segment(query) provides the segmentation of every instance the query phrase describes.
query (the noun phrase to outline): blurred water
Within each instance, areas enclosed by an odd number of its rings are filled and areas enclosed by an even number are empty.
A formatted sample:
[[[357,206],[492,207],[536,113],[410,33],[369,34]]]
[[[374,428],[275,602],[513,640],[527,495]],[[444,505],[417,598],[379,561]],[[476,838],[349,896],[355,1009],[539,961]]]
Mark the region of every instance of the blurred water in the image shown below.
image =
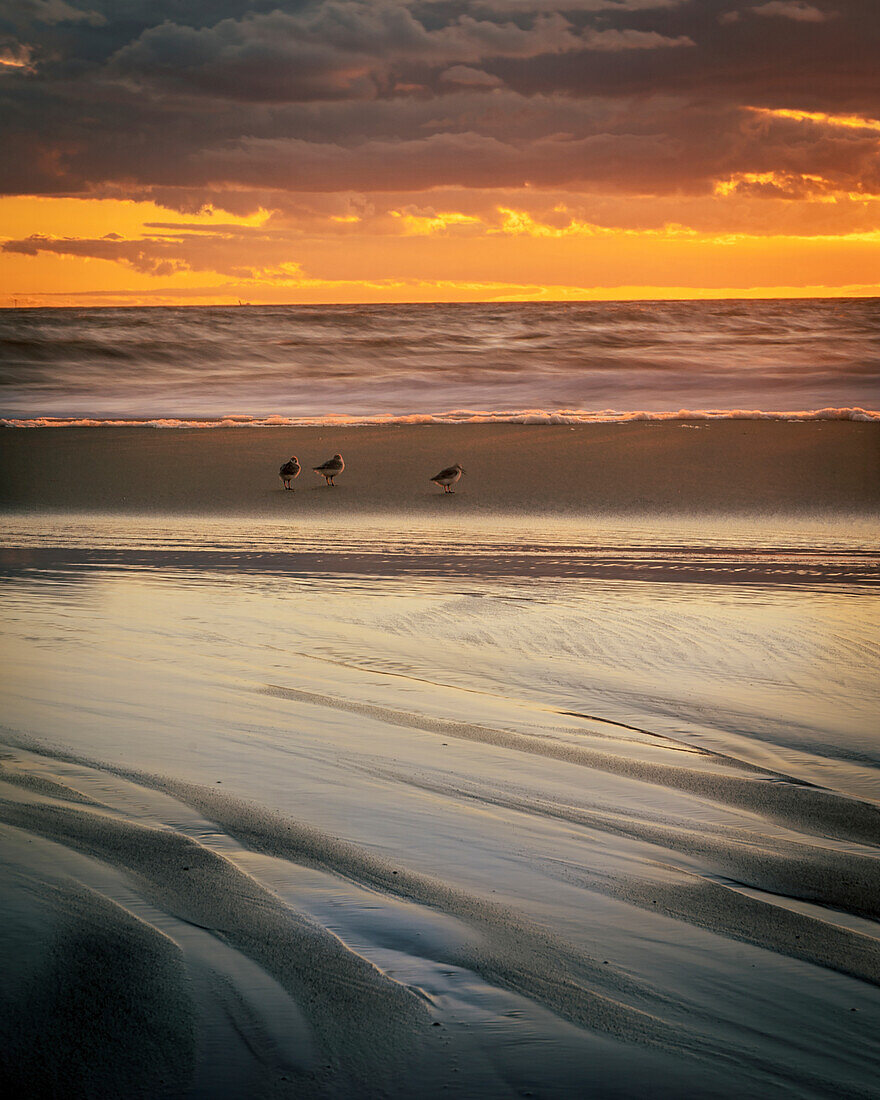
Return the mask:
[[[880,309],[875,299],[828,300],[294,307],[0,310],[0,413],[9,417],[75,417],[362,416],[442,413],[448,410],[633,410],[726,409],[782,411],[853,407],[880,408]]]

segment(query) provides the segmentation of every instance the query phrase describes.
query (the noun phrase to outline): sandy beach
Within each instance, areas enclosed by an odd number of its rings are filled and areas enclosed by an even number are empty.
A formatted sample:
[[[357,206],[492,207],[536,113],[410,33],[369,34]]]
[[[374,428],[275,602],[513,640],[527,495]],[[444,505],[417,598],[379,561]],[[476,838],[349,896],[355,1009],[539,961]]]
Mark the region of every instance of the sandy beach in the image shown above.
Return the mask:
[[[456,514],[482,512],[565,513],[670,511],[681,513],[831,511],[876,514],[880,506],[880,424],[824,421],[798,423],[737,420],[708,422],[659,422],[566,426],[509,424],[231,429],[63,428],[0,431],[3,507],[66,510],[208,512],[229,510],[279,516],[347,510],[404,512],[455,508]],[[466,469],[453,500],[438,499],[444,494],[428,481],[439,469],[457,460]],[[347,464],[333,491],[310,469],[340,451]],[[291,493],[284,493],[277,469],[293,454],[304,467]]]
[[[553,426],[514,425],[325,429],[52,429],[0,431],[3,465],[0,830],[5,899],[2,1045],[12,1053],[10,1082],[23,1095],[183,1097],[513,1097],[870,1097],[880,1064],[877,839],[880,834],[880,757],[876,737],[880,621],[875,424],[734,422]],[[340,450],[347,462],[334,490],[308,469]],[[454,459],[468,472],[448,496],[427,479]],[[293,494],[282,489],[276,468],[294,453],[305,468]]]

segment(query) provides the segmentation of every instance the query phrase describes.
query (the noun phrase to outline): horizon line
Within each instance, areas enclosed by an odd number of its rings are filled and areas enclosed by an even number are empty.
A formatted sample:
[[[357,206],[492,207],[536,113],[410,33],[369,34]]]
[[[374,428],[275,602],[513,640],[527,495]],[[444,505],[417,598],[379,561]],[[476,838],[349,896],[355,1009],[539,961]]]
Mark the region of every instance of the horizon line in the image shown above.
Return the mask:
[[[422,306],[484,306],[515,305],[519,306],[656,303],[689,303],[735,301],[765,302],[770,301],[828,301],[880,299],[880,288],[864,293],[790,294],[725,294],[714,296],[660,296],[605,298],[502,298],[463,300],[457,299],[405,300],[247,302],[194,302],[190,301],[141,303],[56,304],[49,303],[13,305],[0,305],[0,312],[12,312],[47,309],[175,309],[221,308],[225,309],[288,308],[336,308]]]

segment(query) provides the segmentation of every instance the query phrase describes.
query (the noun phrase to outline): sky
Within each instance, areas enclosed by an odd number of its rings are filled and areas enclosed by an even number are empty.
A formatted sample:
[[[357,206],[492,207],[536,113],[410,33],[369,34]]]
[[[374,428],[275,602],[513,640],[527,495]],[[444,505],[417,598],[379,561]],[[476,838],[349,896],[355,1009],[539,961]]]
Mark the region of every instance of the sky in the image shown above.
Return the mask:
[[[527,300],[880,295],[880,2],[876,0],[316,0],[0,0],[0,306]]]

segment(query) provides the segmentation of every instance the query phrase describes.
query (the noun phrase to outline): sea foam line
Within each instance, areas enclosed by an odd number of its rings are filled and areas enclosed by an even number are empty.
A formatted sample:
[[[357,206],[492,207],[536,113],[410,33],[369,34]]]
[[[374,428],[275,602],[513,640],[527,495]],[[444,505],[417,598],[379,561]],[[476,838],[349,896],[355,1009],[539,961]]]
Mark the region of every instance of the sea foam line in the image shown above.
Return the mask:
[[[393,425],[437,425],[503,423],[535,425],[572,425],[592,423],[609,423],[714,420],[819,421],[843,420],[863,422],[880,422],[880,410],[869,410],[859,407],[829,408],[814,410],[782,411],[727,409],[660,411],[634,411],[565,409],[551,410],[536,409],[491,411],[460,409],[439,413],[384,414],[366,415],[332,414],[312,416],[290,416],[274,415],[263,417],[234,414],[203,418],[172,417],[140,418],[58,417],[0,418],[0,427],[16,428],[87,427],[146,427],[174,429],[294,427],[347,427]]]

